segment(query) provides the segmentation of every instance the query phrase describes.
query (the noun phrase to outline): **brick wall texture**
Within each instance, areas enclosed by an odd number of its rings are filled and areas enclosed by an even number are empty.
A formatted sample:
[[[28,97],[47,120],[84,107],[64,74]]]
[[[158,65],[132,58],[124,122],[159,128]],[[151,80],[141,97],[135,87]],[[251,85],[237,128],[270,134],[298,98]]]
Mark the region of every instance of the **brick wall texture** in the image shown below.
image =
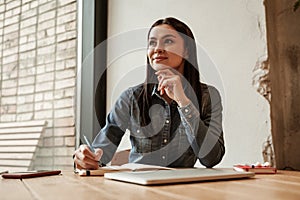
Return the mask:
[[[36,167],[46,169],[51,168],[68,169],[73,166],[72,156],[75,146],[75,97],[76,75],[77,13],[77,4],[76,0],[0,0],[0,116],[0,122],[11,122],[35,120],[47,120],[48,124],[42,140],[41,146],[37,160]]]

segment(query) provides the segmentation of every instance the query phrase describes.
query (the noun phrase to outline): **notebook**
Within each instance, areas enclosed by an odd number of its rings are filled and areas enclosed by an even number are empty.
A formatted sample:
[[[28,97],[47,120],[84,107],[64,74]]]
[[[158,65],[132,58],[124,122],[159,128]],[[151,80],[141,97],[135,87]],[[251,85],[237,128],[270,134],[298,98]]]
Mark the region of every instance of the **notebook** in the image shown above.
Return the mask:
[[[141,171],[160,170],[169,170],[174,168],[162,167],[163,166],[150,165],[135,163],[127,163],[120,166],[116,165],[115,165],[100,167],[99,169],[93,170],[81,169],[83,170],[76,169],[76,173],[77,173],[81,176],[102,176],[106,173],[118,172],[123,171]]]
[[[178,183],[191,182],[202,181],[223,180],[254,177],[254,172],[242,172],[236,171],[231,168],[184,168],[186,169],[166,170],[143,171],[129,172],[125,172],[105,173],[103,178],[109,179],[132,183],[143,185],[153,185],[173,183]]]

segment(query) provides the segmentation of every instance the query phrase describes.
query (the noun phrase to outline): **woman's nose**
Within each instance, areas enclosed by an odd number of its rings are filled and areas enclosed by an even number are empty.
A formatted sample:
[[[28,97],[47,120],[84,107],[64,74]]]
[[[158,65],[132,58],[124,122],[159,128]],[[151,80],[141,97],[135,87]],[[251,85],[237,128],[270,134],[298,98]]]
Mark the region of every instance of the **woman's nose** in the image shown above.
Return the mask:
[[[161,53],[165,51],[162,43],[158,41],[155,47],[154,52],[157,53]]]
[[[156,48],[154,52],[159,54],[165,52],[165,50],[161,48]]]

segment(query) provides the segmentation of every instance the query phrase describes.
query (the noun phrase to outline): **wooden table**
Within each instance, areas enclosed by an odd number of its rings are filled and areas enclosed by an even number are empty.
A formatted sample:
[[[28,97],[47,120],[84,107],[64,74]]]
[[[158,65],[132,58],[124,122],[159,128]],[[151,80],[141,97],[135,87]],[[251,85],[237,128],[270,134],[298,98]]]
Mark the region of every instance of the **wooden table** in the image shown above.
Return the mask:
[[[61,175],[35,178],[19,180],[20,179],[6,179],[0,178],[0,200],[23,199],[21,200],[33,199],[66,200],[70,199],[74,200],[81,199],[87,200],[100,199],[102,200],[107,199],[111,200],[115,199],[119,200],[128,199],[132,200],[157,199],[161,200],[170,199],[186,200],[193,199],[215,199],[219,200],[226,199],[241,200],[246,199],[253,200],[262,199],[267,200],[271,199],[290,200],[300,200],[300,172],[290,171],[280,171],[275,175],[257,175],[253,178],[236,180],[207,182],[199,182],[195,183],[179,184],[156,186],[143,186],[104,179],[103,177],[81,177],[70,171],[64,171]]]

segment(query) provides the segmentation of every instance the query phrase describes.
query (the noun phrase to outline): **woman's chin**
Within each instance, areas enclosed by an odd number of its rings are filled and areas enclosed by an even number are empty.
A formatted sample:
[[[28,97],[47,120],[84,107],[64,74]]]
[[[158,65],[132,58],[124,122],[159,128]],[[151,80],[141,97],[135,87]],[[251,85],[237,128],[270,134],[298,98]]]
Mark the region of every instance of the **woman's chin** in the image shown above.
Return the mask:
[[[164,64],[162,64],[158,63],[160,64],[156,63],[152,65],[152,68],[156,71],[157,71],[170,68],[170,67]]]

